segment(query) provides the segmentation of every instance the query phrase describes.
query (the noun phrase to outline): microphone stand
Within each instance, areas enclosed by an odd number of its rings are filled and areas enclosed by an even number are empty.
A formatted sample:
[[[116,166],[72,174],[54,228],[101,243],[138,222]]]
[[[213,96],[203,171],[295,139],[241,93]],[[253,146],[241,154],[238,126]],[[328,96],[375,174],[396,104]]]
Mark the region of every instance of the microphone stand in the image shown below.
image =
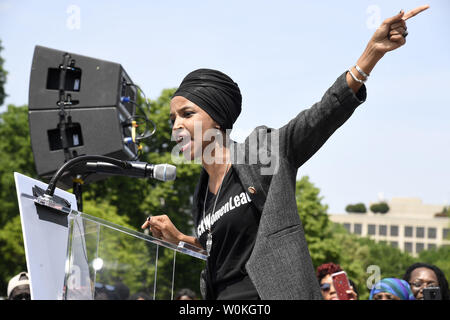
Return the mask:
[[[96,155],[86,155],[74,158],[68,161],[53,175],[43,196],[48,199],[53,197],[54,192],[58,181],[64,173],[74,166],[82,162],[95,161],[100,161],[107,162],[125,169],[130,165],[125,161],[124,161],[109,157]],[[82,212],[82,184],[81,175],[77,175],[73,182],[73,190],[77,200],[78,209]]]
[[[83,212],[82,190],[82,186],[83,182],[82,177],[79,173],[73,180],[73,192],[76,197],[78,210]]]

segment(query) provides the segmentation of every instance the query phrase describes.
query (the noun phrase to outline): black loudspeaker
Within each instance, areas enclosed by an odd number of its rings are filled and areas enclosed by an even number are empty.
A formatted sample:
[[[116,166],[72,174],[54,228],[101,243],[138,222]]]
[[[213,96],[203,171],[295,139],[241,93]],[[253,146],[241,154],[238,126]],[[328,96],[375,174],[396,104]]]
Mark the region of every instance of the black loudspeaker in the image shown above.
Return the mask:
[[[34,53],[30,78],[29,97],[29,123],[31,142],[37,173],[43,178],[50,178],[67,161],[80,155],[103,155],[122,160],[134,160],[138,153],[137,145],[129,142],[132,136],[131,120],[135,113],[135,101],[137,97],[137,88],[120,64],[48,48],[36,45]],[[65,189],[73,186],[73,177],[84,172],[82,166],[78,166],[61,178],[58,186]],[[90,174],[83,177],[84,183],[105,179],[106,175]]]

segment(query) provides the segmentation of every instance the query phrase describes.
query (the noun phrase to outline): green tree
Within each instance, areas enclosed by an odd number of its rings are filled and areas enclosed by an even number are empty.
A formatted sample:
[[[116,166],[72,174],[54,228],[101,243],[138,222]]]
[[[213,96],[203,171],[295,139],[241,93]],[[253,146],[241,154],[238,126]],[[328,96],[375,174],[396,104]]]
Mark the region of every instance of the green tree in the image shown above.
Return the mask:
[[[311,183],[308,176],[304,176],[300,180],[296,182],[296,198],[298,211],[303,225],[308,246],[314,267],[316,267],[323,263],[331,261],[336,261],[339,257],[338,247],[332,237],[332,223],[329,219],[327,213],[328,206],[322,203],[323,197],[319,196],[320,190]]]
[[[450,207],[444,207],[441,212],[436,213],[434,216],[437,217],[450,217]]]
[[[4,86],[6,82],[7,72],[3,67],[4,61],[4,60],[0,55],[0,106],[3,105],[4,101],[4,100],[7,95],[5,91]],[[1,44],[1,39],[0,41],[0,52],[1,52],[3,48]]]
[[[366,207],[364,203],[358,203],[356,204],[350,204],[346,206],[345,210],[349,213],[366,213],[367,211]]]
[[[383,202],[379,202],[381,203],[376,203],[371,205],[370,208],[370,210],[374,213],[380,213],[384,214],[388,212],[389,211],[389,207],[387,203]]]
[[[13,105],[9,105],[6,112],[0,114],[0,173],[0,225],[4,225],[6,222],[11,220],[18,212],[18,206],[13,173],[16,171],[35,178],[37,177],[35,170],[29,134],[27,110],[26,106],[17,107]]]
[[[0,226],[0,254],[2,258],[0,260],[0,296],[6,296],[8,281],[15,275],[22,271],[27,271],[26,265],[24,247],[20,217],[18,213],[17,215],[4,224]]]

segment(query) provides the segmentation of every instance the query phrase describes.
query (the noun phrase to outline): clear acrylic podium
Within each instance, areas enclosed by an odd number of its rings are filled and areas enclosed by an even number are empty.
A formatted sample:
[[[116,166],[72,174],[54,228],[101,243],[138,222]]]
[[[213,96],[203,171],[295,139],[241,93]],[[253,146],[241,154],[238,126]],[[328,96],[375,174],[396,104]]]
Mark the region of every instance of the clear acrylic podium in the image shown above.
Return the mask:
[[[144,293],[152,300],[173,299],[175,291],[183,288],[183,274],[187,274],[192,263],[200,263],[207,258],[205,251],[182,242],[176,245],[87,214],[76,210],[76,200],[73,194],[56,189],[54,199],[47,199],[36,194],[37,189],[45,190],[46,184],[15,172],[16,182],[28,270],[31,282],[31,299],[106,300],[117,300],[124,299],[123,292],[129,292],[130,296],[136,293]]]

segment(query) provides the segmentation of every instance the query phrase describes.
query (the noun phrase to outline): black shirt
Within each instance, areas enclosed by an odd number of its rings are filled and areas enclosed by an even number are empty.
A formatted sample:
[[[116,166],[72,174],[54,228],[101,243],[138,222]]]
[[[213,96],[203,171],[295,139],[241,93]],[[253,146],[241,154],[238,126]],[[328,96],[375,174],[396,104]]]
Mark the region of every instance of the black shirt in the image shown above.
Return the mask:
[[[208,292],[212,293],[207,299],[229,300],[234,299],[259,299],[258,294],[247,273],[245,267],[253,249],[259,224],[259,213],[244,190],[236,173],[232,166],[224,178],[215,209],[215,213],[211,215],[216,196],[208,190],[206,204],[205,219],[203,219],[203,206],[202,204],[197,227],[197,234],[201,244],[205,249],[209,225],[211,225],[212,237],[212,247],[207,263],[207,278]],[[202,187],[204,195],[207,190]]]

